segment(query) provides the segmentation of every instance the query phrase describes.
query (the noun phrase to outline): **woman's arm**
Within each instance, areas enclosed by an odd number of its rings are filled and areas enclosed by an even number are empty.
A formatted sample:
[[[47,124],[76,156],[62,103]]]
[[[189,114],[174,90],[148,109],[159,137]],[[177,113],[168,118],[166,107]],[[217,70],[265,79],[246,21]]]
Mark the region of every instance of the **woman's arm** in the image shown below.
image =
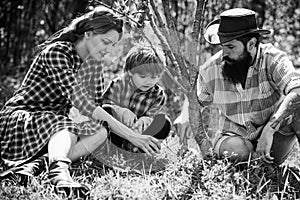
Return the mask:
[[[92,117],[99,120],[107,121],[110,127],[113,131],[115,133],[121,137],[128,140],[138,147],[142,149],[143,151],[149,155],[154,155],[160,151],[160,141],[155,138],[151,136],[147,135],[143,135],[137,134],[132,130],[125,125],[120,122],[113,117],[102,108],[101,107],[97,107],[94,111]]]

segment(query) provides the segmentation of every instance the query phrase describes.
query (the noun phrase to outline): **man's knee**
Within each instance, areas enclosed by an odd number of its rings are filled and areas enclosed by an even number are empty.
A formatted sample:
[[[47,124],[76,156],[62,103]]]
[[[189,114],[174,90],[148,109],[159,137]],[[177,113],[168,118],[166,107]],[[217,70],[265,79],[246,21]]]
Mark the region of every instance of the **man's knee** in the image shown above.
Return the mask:
[[[231,161],[244,161],[248,160],[250,155],[253,151],[253,146],[251,142],[249,140],[243,139],[237,136],[234,136],[226,138],[220,145],[219,152],[219,153],[222,157],[225,153]]]

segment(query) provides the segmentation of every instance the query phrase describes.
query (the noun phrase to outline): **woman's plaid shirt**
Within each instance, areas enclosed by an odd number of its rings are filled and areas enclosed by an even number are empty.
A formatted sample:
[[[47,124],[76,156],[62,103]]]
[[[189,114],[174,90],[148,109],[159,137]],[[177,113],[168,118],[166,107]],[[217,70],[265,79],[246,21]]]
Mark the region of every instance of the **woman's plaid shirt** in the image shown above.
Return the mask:
[[[7,102],[5,106],[13,107],[20,110],[21,109],[31,111],[52,111],[57,114],[67,115],[72,105],[79,109],[82,114],[90,116],[96,107],[94,101],[90,98],[86,89],[82,86],[81,82],[77,81],[76,75],[82,63],[81,59],[77,53],[73,44],[69,42],[57,42],[50,45],[38,56],[29,70],[20,88],[16,92],[12,98]]]
[[[138,118],[142,116],[153,116],[161,111],[166,101],[166,96],[164,92],[163,88],[156,84],[156,85],[147,91],[142,91],[135,87],[132,82],[129,76],[127,74],[122,77],[118,77],[111,82],[106,90],[103,95],[103,104],[110,104],[119,106],[124,108],[128,108],[130,110],[135,113]]]
[[[240,84],[233,84],[223,78],[222,71],[222,50],[209,59],[204,65],[200,66],[200,70],[198,82],[198,98],[203,106],[213,103],[220,109],[221,115],[219,123],[221,132],[232,132],[250,140],[255,140],[261,132],[263,127],[274,112],[281,101],[281,98],[295,88],[300,87],[300,71],[295,69],[287,54],[279,50],[270,44],[259,44],[258,51],[254,64],[249,68],[246,82],[244,90]]]

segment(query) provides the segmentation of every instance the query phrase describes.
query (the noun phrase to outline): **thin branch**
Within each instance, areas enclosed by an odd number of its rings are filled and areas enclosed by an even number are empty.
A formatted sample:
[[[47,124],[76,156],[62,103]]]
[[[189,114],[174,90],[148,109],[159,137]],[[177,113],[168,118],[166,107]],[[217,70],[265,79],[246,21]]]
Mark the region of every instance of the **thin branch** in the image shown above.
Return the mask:
[[[190,73],[191,77],[191,83],[192,89],[193,91],[196,87],[197,80],[198,74],[198,69],[195,68],[199,66],[200,62],[201,46],[200,42],[202,38],[203,25],[205,9],[207,1],[208,0],[197,0],[197,5],[194,23],[193,22],[192,40],[190,56],[191,61],[193,65],[195,69],[191,68],[189,68],[193,70],[193,73]],[[197,59],[198,56],[198,61]]]
[[[157,6],[155,5],[153,0],[150,0],[149,2],[155,14],[157,13],[158,17],[157,18],[159,22],[159,24],[163,24],[164,26],[162,30],[161,31],[165,37],[167,41],[168,46],[169,46],[172,53],[174,57],[174,60],[177,62],[178,68],[176,68],[177,71],[181,73],[184,78],[189,82],[189,75],[187,69],[186,63],[185,63],[183,58],[179,51],[180,46],[179,43],[179,38],[177,34],[177,30],[176,30],[175,26],[172,26],[172,30],[169,26],[168,28],[173,32],[169,34],[166,33],[166,29],[165,25],[162,21],[162,16],[161,18],[160,14],[157,9]],[[165,9],[167,11],[165,14],[167,18],[167,20],[170,20],[169,23],[174,25],[175,24],[173,18],[172,18],[170,13],[169,10]],[[163,5],[167,6],[163,0]]]
[[[197,65],[198,67],[201,63],[200,55],[202,52],[202,47],[201,43],[203,36],[203,29],[204,19],[205,9],[207,4],[207,0],[204,0],[202,10],[200,24],[200,29],[198,37],[198,41],[200,41],[199,44],[199,48],[198,55],[199,59],[198,60]]]
[[[120,15],[125,17],[136,24],[138,27],[142,27],[143,25],[136,21],[134,19],[127,15],[122,12],[119,11],[111,6],[108,5],[102,2],[98,1],[96,2],[100,4],[98,5],[101,5],[112,10],[117,13],[120,14]]]
[[[166,39],[166,43],[167,42],[169,46],[171,46],[170,35],[170,33],[169,33],[167,28],[163,20],[161,15],[157,9],[157,7],[154,2],[155,1],[151,0],[149,2],[151,6],[157,20],[159,28],[160,28],[160,30]]]
[[[180,87],[181,90],[185,93],[189,92],[184,88],[182,84],[177,81],[173,76],[171,72],[169,70],[164,64],[163,67],[165,71],[175,84]],[[151,47],[154,51],[157,57],[160,61],[161,62],[162,62],[156,50],[156,49],[151,41],[148,36],[144,33],[143,33],[145,38],[150,45]]]
[[[149,21],[150,19],[150,24],[154,32],[160,41],[163,48],[163,51],[167,54],[174,66],[175,70],[178,70],[176,71],[181,72],[180,68],[176,59],[170,47],[166,41],[165,37],[164,37],[158,29],[154,21],[152,14],[148,13]],[[184,79],[183,80],[180,76],[178,77],[179,81],[185,89],[187,91],[188,91],[190,87],[189,82]]]

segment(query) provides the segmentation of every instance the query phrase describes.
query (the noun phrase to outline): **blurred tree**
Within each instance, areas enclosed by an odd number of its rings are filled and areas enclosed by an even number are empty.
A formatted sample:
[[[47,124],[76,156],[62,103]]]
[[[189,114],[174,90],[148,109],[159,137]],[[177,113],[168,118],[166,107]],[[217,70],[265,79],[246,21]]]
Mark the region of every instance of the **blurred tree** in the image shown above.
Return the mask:
[[[1,38],[0,47],[0,72],[1,76],[16,74],[16,72],[22,72],[27,69],[31,61],[35,46],[69,22],[71,18],[72,18],[79,13],[83,13],[86,9],[88,2],[87,0],[57,0],[45,1],[23,0],[4,0],[0,2],[0,40]]]

